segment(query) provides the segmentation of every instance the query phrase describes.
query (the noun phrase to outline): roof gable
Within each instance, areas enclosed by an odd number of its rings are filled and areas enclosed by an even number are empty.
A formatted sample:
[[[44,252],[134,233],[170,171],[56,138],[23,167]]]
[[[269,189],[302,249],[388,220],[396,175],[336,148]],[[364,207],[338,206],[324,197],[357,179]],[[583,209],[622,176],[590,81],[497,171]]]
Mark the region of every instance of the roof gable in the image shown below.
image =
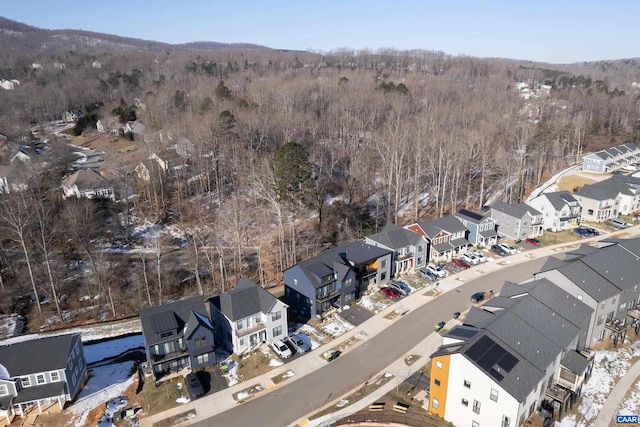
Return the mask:
[[[68,334],[62,335],[42,337],[7,345],[0,346],[0,364],[4,366],[11,376],[14,377],[36,373],[57,370],[65,368],[71,352],[76,344],[81,341],[81,334]]]

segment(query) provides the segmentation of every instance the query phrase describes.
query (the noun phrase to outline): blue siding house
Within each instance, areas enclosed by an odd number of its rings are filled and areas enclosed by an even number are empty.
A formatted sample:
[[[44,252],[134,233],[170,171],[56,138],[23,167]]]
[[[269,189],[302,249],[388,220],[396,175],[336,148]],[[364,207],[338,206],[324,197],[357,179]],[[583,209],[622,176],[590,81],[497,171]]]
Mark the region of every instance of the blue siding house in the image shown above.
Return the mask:
[[[483,215],[466,209],[462,209],[453,215],[465,226],[465,228],[469,231],[467,239],[474,245],[479,245],[483,247],[489,247],[494,244],[496,244],[498,239],[497,224],[495,220],[489,215]]]

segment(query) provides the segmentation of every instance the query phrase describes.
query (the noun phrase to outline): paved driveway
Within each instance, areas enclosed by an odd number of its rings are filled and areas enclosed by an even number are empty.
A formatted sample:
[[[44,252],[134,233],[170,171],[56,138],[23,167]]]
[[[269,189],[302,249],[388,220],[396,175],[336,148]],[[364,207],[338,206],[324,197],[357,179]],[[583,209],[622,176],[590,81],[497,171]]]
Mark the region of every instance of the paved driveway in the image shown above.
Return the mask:
[[[369,311],[365,308],[357,305],[353,305],[348,310],[344,310],[338,315],[346,321],[357,327],[373,316],[374,314]]]

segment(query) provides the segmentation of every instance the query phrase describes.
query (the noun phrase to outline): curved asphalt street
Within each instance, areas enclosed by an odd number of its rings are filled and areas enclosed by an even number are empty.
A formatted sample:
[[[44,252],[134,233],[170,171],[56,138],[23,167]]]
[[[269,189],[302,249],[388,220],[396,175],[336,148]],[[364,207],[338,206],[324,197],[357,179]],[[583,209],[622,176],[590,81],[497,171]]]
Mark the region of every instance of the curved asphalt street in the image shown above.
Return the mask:
[[[419,342],[433,332],[433,324],[450,319],[455,311],[463,311],[471,305],[469,298],[474,292],[492,289],[498,293],[505,281],[509,281],[518,283],[532,278],[533,273],[538,271],[547,257],[541,257],[531,261],[511,266],[505,266],[499,270],[480,277],[443,294],[396,320],[383,330],[325,366],[263,395],[250,400],[229,410],[193,424],[200,426],[218,426],[223,427],[248,426],[281,427],[290,425],[340,396],[364,383],[383,370],[397,359],[401,358]],[[215,401],[211,401],[210,405],[215,405]]]

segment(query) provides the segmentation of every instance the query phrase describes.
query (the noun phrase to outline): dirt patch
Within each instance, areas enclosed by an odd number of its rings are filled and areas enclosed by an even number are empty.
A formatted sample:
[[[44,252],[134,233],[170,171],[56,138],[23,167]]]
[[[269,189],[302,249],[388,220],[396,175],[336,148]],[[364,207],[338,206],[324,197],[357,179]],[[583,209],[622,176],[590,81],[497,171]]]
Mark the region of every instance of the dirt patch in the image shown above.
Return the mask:
[[[582,175],[577,175],[573,174],[571,175],[565,176],[560,179],[557,184],[558,191],[574,191],[574,189],[579,188],[583,186],[588,184],[592,184],[598,181],[597,179],[593,179]]]

